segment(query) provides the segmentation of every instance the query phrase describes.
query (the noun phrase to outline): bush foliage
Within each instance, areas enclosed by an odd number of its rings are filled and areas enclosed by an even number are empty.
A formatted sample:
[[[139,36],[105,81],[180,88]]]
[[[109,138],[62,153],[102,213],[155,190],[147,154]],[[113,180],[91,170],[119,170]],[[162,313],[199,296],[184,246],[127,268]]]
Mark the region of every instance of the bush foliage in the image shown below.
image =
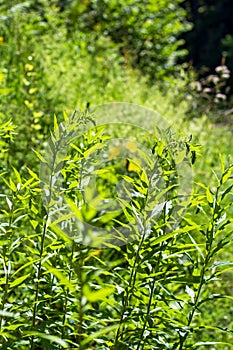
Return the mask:
[[[174,73],[176,60],[187,52],[179,47],[184,43],[178,36],[190,27],[185,17],[185,11],[179,6],[180,0],[171,2],[167,0],[159,1],[133,1],[129,0],[115,1],[97,0],[99,1],[75,1],[71,2],[68,12],[70,30],[80,30],[86,32],[93,32],[97,38],[101,36],[107,37],[115,43],[116,43],[124,59],[125,63],[140,69],[152,79],[160,79],[169,73],[169,71]]]

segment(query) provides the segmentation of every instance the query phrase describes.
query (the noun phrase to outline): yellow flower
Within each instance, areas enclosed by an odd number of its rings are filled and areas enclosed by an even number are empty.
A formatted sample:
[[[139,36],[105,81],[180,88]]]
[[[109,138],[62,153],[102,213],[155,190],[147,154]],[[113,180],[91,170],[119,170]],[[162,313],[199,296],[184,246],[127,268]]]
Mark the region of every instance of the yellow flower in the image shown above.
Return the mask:
[[[25,63],[25,69],[30,71],[34,68],[33,65],[27,63],[26,65]]]

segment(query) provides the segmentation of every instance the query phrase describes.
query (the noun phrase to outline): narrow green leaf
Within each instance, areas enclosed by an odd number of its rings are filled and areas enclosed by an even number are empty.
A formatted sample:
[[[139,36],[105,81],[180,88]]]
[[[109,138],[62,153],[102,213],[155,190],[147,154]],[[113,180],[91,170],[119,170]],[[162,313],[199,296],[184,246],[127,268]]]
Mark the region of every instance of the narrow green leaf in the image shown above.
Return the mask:
[[[24,334],[26,336],[33,336],[38,337],[44,339],[46,339],[52,342],[54,342],[60,345],[64,348],[68,348],[68,344],[63,340],[55,336],[49,335],[47,334],[34,331],[25,331]]]
[[[232,190],[233,186],[233,184],[231,185],[222,193],[221,194],[221,199],[223,200],[226,195]]]
[[[209,186],[206,190],[206,196],[208,203],[211,203],[209,204],[213,203],[213,198],[209,188]]]
[[[11,210],[13,205],[9,198],[7,197],[6,196],[6,200],[10,210]]]
[[[66,123],[69,119],[69,118],[66,112],[64,110],[63,113],[64,121],[66,121]]]
[[[27,166],[27,169],[32,178],[35,178],[33,179],[39,180],[39,179],[38,175],[29,168]]]
[[[60,284],[65,286],[69,289],[74,292],[76,291],[75,286],[75,285],[71,283],[65,275],[57,268],[52,267],[49,263],[45,262],[42,263],[42,264],[46,269],[48,272],[53,274],[59,280]]]
[[[192,235],[188,233],[188,235],[190,239],[195,246],[196,248],[203,260],[205,259],[204,255],[201,250],[199,246],[200,246],[200,245],[196,243],[196,242],[192,236]]]
[[[53,223],[52,223],[49,225],[50,229],[54,232],[61,238],[66,242],[69,243],[73,242],[72,241],[68,236],[68,235],[61,230],[56,224],[55,222]]]
[[[232,173],[233,167],[233,166],[230,166],[229,168],[224,171],[226,172],[224,172],[221,180],[221,184],[223,184],[228,180]]]
[[[95,339],[100,337],[104,335],[113,331],[118,328],[118,324],[116,324],[111,326],[105,327],[89,336],[84,340],[81,343],[82,346],[87,344],[94,340]]]
[[[48,164],[47,163],[47,162],[43,156],[37,151],[34,149],[33,150],[33,151],[41,162],[44,163]]]
[[[78,154],[79,152],[82,156],[83,154],[83,153],[81,149],[77,146],[75,144],[71,143],[70,146],[76,150],[77,152],[78,150]]]
[[[10,288],[13,288],[19,285],[25,281],[31,274],[30,272],[29,274],[22,276],[18,278],[12,282],[10,284]]]
[[[21,188],[22,191],[23,189],[28,187],[34,180],[34,178],[31,178],[29,179],[25,182]]]
[[[56,137],[57,140],[59,137],[59,128],[56,115],[54,113],[54,133]]]
[[[27,267],[36,263],[37,263],[37,260],[33,260],[31,261],[30,261],[26,263],[19,268],[12,274],[12,278],[16,278],[14,277],[21,271]]]
[[[115,287],[113,286],[107,287],[103,287],[98,290],[95,291],[90,289],[86,284],[83,288],[83,293],[86,298],[89,302],[95,302],[106,299],[106,297],[107,297],[113,294]]]
[[[16,324],[12,324],[5,327],[5,329],[9,330],[7,331],[13,330],[13,331],[20,327],[24,326],[24,323],[18,323]]]
[[[17,190],[17,188],[15,184],[11,178],[10,177],[9,184],[10,182],[10,187],[13,192],[16,192]]]
[[[22,183],[21,177],[19,173],[15,167],[13,167],[13,170],[15,174],[17,180],[19,184],[23,184]]]
[[[66,201],[68,205],[69,205],[71,209],[74,214],[78,219],[83,220],[83,217],[81,211],[76,205],[70,198],[66,197]]]
[[[104,146],[103,144],[99,143],[95,144],[95,145],[91,147],[87,150],[84,152],[84,157],[87,158],[88,158],[90,154],[98,150],[103,148]]]
[[[173,232],[166,234],[162,235],[159,237],[153,240],[153,245],[155,245],[163,242],[169,239],[170,238],[174,237],[177,233],[178,232],[174,231]]]

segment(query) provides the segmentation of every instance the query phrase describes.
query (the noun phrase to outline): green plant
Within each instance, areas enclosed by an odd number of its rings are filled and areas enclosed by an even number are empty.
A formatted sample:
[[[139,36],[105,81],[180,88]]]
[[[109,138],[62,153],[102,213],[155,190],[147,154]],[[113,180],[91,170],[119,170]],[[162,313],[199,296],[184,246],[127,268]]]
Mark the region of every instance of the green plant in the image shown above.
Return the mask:
[[[7,122],[3,123],[0,124],[0,139],[1,159],[2,162],[1,171],[5,171],[6,169],[5,164],[8,164],[9,166],[10,160],[10,156],[9,151],[10,145],[13,141],[13,138],[15,134],[15,126],[12,121],[13,120],[8,120]]]
[[[113,349],[128,348],[141,349],[162,348],[173,349],[200,348],[210,343],[211,336],[216,338],[211,347],[231,345],[231,328],[222,325],[216,314],[211,317],[216,321],[211,326],[204,322],[202,315],[210,316],[209,305],[220,300],[227,302],[229,297],[223,293],[224,279],[220,280],[231,269],[231,261],[225,261],[221,256],[231,241],[232,223],[231,217],[232,179],[232,166],[225,167],[222,159],[222,174],[217,181],[215,188],[209,188],[200,183],[189,200],[180,201],[176,187],[178,176],[176,164],[190,154],[192,158],[197,147],[189,141],[177,141],[168,129],[166,133],[144,134],[134,132],[151,150],[150,158],[141,148],[140,153],[147,165],[143,170],[138,162],[124,168],[121,159],[109,163],[106,168],[113,181],[112,186],[121,178],[126,183],[122,188],[127,192],[128,204],[119,198],[123,208],[112,216],[106,211],[97,212],[86,205],[83,195],[84,183],[90,175],[90,165],[99,151],[106,152],[111,133],[121,131],[105,127],[94,127],[92,117],[85,113],[72,119],[65,117],[65,122],[59,126],[55,117],[53,135],[49,144],[50,152],[44,156],[37,153],[42,164],[49,160],[50,178],[46,199],[42,204],[38,199],[41,191],[38,187],[38,176],[30,169],[25,180],[16,169],[9,179],[4,181],[6,190],[3,197],[9,209],[1,209],[1,223],[3,248],[0,255],[4,273],[1,280],[1,329],[2,343],[5,349],[42,348],[57,349],[72,346],[80,348]],[[111,230],[117,224],[119,232],[126,224],[139,238],[122,247],[107,243],[105,248],[82,245],[87,238],[72,220],[77,216],[80,220],[80,215],[94,227],[106,227]],[[70,215],[55,211],[56,205],[51,196],[57,193],[57,182],[61,172]],[[98,174],[98,191],[103,197],[108,189],[103,171]],[[64,146],[63,141],[73,145],[68,153],[62,153],[63,158],[58,158],[58,150]],[[94,200],[95,192],[85,189],[85,194]],[[63,221],[71,224],[69,232],[60,225]],[[76,133],[77,127],[81,128],[78,138]]]
[[[133,9],[138,3],[130,5],[129,14],[122,6],[116,15],[120,26],[125,18],[133,21],[126,25],[124,44],[102,33],[106,23],[95,9],[102,26],[68,36],[69,24],[64,22],[67,11],[60,11],[55,0],[50,7],[47,1],[29,2],[1,2],[0,71],[0,91],[3,95],[0,104],[0,157],[1,161],[0,180],[0,265],[0,349],[55,349],[70,348],[106,350],[111,349],[205,349],[208,345],[213,349],[224,350],[232,347],[232,246],[232,167],[223,164],[231,164],[232,143],[231,131],[225,126],[214,128],[207,116],[188,120],[189,100],[183,97],[188,81],[186,73],[176,81],[163,70],[166,84],[148,86],[148,80],[130,66],[141,48],[131,46],[132,56],[128,57],[126,51],[124,63],[119,52],[128,41],[129,29],[145,44],[140,27],[134,28]],[[134,112],[129,120],[130,127],[122,123],[111,124],[111,110],[106,109],[107,125],[95,125],[94,105],[123,100],[154,108],[168,119],[181,137],[172,133],[170,128],[163,132],[158,130],[160,118],[149,113],[152,126],[148,131],[131,124],[136,121]],[[182,174],[180,166],[186,159],[193,163],[195,185],[192,193],[182,193],[182,201],[178,187],[190,172],[189,165]],[[68,112],[80,106],[82,111],[69,118],[61,113],[65,105]],[[91,2],[83,4],[81,21],[88,12]],[[193,138],[181,136],[185,129],[193,133]],[[109,4],[108,23],[114,14],[109,10],[115,3]],[[170,9],[164,9],[165,2],[161,2],[161,15]],[[139,125],[148,126],[142,114]],[[219,93],[218,83],[211,91]],[[156,28],[167,21],[166,15],[163,22],[155,24]],[[50,118],[54,110],[59,117]],[[43,177],[39,170],[40,166],[45,170]],[[224,82],[221,71],[218,80]],[[109,239],[100,235],[107,232]],[[149,48],[146,54],[149,61],[150,52]],[[142,19],[147,16],[142,10]],[[124,16],[119,18],[120,10]]]
[[[185,12],[180,5],[180,1],[171,2],[164,0],[156,3],[153,1],[131,1],[127,0],[119,1],[110,1],[100,0],[96,1],[73,1],[67,6],[67,10],[69,21],[67,24],[71,33],[75,29],[87,32],[93,31],[97,39],[103,36],[115,42],[121,53],[124,65],[132,66],[140,69],[143,73],[148,75],[152,81],[162,79],[166,79],[168,72],[174,73],[176,60],[185,54],[185,50],[180,48],[184,41],[178,38],[181,33],[190,27],[185,18]],[[88,48],[98,55],[98,46],[93,43]]]

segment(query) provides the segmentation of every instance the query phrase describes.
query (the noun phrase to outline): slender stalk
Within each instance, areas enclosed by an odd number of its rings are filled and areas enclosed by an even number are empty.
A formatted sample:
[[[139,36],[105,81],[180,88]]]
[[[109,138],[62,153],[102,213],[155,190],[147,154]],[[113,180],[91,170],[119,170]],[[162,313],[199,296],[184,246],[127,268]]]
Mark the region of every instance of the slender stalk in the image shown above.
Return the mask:
[[[155,288],[156,279],[154,277],[152,285],[150,292],[149,301],[147,306],[147,310],[145,320],[143,324],[143,326],[140,337],[136,350],[139,350],[140,348],[141,343],[143,339],[144,333],[146,328],[148,317],[149,316],[154,294]],[[156,271],[154,272],[158,272],[161,260],[162,260],[162,250],[160,250],[160,252],[157,265],[156,266]],[[144,343],[142,346],[142,350],[143,350],[144,346]]]
[[[45,235],[46,235],[47,230],[47,226],[49,215],[47,212],[44,222],[42,232],[41,240],[41,244],[39,256],[39,263],[37,272],[36,283],[36,288],[35,293],[33,310],[32,323],[32,329],[34,329],[36,324],[37,311],[38,307],[39,297],[40,281],[42,270],[42,258],[44,250]],[[31,338],[30,347],[31,345],[31,350],[33,350],[34,346],[34,336],[32,336]]]
[[[65,337],[65,335],[66,325],[65,327],[66,319],[66,315],[67,311],[68,301],[69,288],[66,288],[65,295],[65,299],[63,311],[64,313],[62,323],[62,339],[66,338]],[[73,241],[72,245],[71,260],[71,265],[72,263],[74,254],[75,242]],[[71,267],[69,271],[68,277],[69,283],[71,280],[72,274],[72,270]],[[60,348],[62,349],[63,347],[61,346]]]
[[[215,199],[213,206],[212,217],[211,223],[212,223],[210,232],[207,228],[207,232],[206,236],[207,238],[206,245],[206,249],[207,253],[204,261],[200,276],[200,281],[197,292],[195,298],[193,307],[189,315],[187,326],[190,327],[191,323],[192,323],[197,306],[205,281],[205,274],[208,268],[208,265],[211,258],[211,252],[214,239],[214,230],[215,218],[217,211],[217,206],[216,204],[218,196],[219,191],[219,187],[218,187],[216,192]],[[180,340],[179,349],[177,350],[183,350],[183,347],[188,337],[189,332],[186,332],[182,337],[180,334]]]
[[[130,297],[132,291],[134,287],[136,279],[136,274],[137,266],[139,258],[139,254],[140,250],[145,238],[146,231],[144,231],[144,233],[138,246],[136,254],[130,276],[127,290],[126,292],[126,296],[123,301],[123,307],[119,323],[115,339],[115,346],[117,346],[118,341],[120,337],[120,332],[122,327],[123,321],[128,304]],[[121,335],[121,340],[122,338],[122,333]]]
[[[58,141],[57,140],[54,146],[54,152],[53,152],[51,168],[50,167],[51,174],[49,180],[49,186],[48,205],[47,212],[44,218],[41,236],[41,242],[39,254],[39,260],[36,278],[36,284],[34,302],[32,320],[32,329],[34,329],[36,324],[36,320],[38,308],[39,299],[40,281],[42,273],[42,259],[44,251],[45,239],[45,238],[47,231],[50,213],[50,204],[52,197],[53,185],[53,181],[55,174],[55,168],[57,156],[60,149],[63,138],[65,133],[63,133]],[[32,335],[30,343],[30,349],[33,350],[34,346],[34,336]],[[53,142],[53,140],[50,141]]]
[[[79,306],[78,321],[78,342],[80,346],[80,350],[84,349],[83,348],[82,344],[83,332],[83,281],[82,276],[83,258],[83,254],[81,248],[80,250],[80,256],[78,272],[78,276],[80,285],[79,302]]]
[[[148,320],[148,319],[150,312],[153,299],[153,296],[155,292],[155,288],[156,280],[154,277],[150,292],[148,306],[147,304],[147,309],[145,318],[142,329],[140,337],[136,350],[139,350],[140,348],[141,343],[142,343],[144,334]],[[158,261],[156,265],[155,273],[157,273],[159,271],[161,260],[162,262],[162,253],[163,249],[162,249],[165,245],[168,246],[169,244],[169,242],[166,243],[166,245],[163,241],[161,244],[161,248],[159,254]],[[163,209],[163,221],[164,225],[163,228],[163,234],[167,233],[166,232],[166,225],[165,227],[166,221],[166,204]],[[157,293],[158,295],[161,288],[161,287],[158,287],[156,295]],[[142,344],[142,349],[141,350],[145,349],[144,348],[145,343]],[[166,273],[168,272],[165,272],[164,275],[164,280],[166,277]],[[167,193],[166,195],[166,202],[167,200]]]
[[[195,295],[194,305],[189,315],[187,326],[190,327],[191,324],[196,310],[199,299],[204,283],[205,274],[209,260],[209,253],[206,257],[205,262],[204,262],[200,277],[200,284],[199,284],[196,296]],[[184,345],[186,341],[188,336],[188,332],[187,332],[182,336],[180,336],[180,339],[179,350],[182,350]]]
[[[10,256],[7,257],[7,253],[9,248],[9,245],[4,245],[3,248],[3,258],[4,268],[6,279],[4,289],[4,291],[1,304],[1,308],[0,308],[2,311],[4,310],[8,295],[9,285],[10,264],[10,259],[9,261]],[[13,221],[14,205],[14,200],[12,200],[12,205],[10,209],[9,216],[9,221],[7,235],[12,235],[12,225]],[[0,330],[1,330],[4,317],[2,314],[0,317]],[[13,192],[12,194],[12,198],[14,199]],[[9,241],[9,236],[7,238]]]
[[[139,254],[142,246],[145,239],[146,233],[147,232],[145,220],[144,220],[142,237],[138,246],[135,257],[133,266],[131,272],[125,299],[123,301],[123,307],[118,327],[115,339],[115,345],[116,347],[120,337],[122,341],[124,327],[122,327],[123,321],[129,301],[132,294],[133,289],[135,285],[137,273],[137,269],[139,257]],[[147,202],[149,198],[149,194],[150,188],[153,188],[152,183],[155,170],[156,172],[157,165],[157,161],[153,166],[153,168],[151,174],[149,178],[147,192],[145,198],[145,202]],[[121,331],[121,335],[120,334]]]
[[[6,253],[6,247],[4,247],[3,250],[3,257],[4,267],[6,279],[4,289],[4,291],[1,304],[1,311],[3,311],[4,310],[7,299],[8,294],[9,282],[9,274],[10,262],[11,261],[7,260]],[[0,331],[2,328],[2,324],[4,317],[2,314],[0,317]]]

